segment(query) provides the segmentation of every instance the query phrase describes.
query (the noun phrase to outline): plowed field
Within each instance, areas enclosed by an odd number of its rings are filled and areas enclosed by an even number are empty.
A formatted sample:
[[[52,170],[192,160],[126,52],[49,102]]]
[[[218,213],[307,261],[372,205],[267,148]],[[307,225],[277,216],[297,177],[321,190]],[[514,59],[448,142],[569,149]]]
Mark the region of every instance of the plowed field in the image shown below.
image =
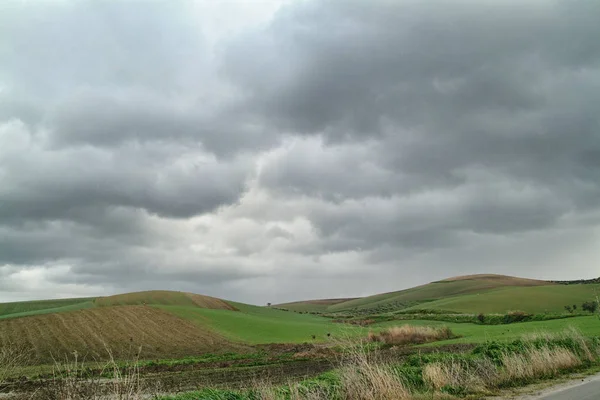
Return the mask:
[[[131,359],[141,346],[141,358],[174,358],[223,351],[244,351],[242,346],[231,343],[213,331],[200,325],[187,321],[162,310],[148,306],[116,306],[114,307],[102,307],[70,312],[0,320],[0,346],[9,344],[20,345],[33,349],[34,353],[32,363],[45,363],[71,355],[75,351],[87,360],[108,358],[107,348],[111,350],[116,359]]]

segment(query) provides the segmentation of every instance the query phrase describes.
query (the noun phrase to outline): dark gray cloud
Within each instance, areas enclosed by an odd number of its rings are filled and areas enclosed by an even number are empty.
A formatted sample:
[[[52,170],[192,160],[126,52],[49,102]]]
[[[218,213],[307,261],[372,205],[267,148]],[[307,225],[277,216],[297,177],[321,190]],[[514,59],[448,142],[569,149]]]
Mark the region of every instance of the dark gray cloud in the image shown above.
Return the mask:
[[[307,297],[353,296],[396,289],[456,274],[491,272],[564,279],[598,275],[600,221],[600,125],[600,52],[599,3],[580,1],[481,2],[475,1],[310,1],[229,6],[163,1],[90,2],[57,0],[42,2],[5,1],[0,17],[0,299],[98,294],[153,288],[188,290],[244,301],[271,302]]]

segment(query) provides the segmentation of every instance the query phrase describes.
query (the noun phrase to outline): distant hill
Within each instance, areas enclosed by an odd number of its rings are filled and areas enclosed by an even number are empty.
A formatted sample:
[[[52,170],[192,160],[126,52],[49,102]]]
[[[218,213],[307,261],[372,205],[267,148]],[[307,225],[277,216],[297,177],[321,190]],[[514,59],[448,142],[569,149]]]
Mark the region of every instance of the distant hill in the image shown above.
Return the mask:
[[[99,306],[132,305],[141,305],[145,304],[160,305],[168,305],[191,306],[209,309],[222,309],[236,311],[236,308],[226,301],[216,298],[208,296],[190,293],[173,291],[160,291],[147,291],[128,293],[105,297],[99,297],[94,300],[94,305]]]
[[[315,301],[307,301],[287,304],[290,310],[289,304],[294,304],[295,308],[304,311],[313,311],[325,313],[348,312],[362,312],[366,313],[396,311],[419,306],[431,302],[456,296],[485,292],[505,287],[530,287],[555,285],[552,282],[501,275],[491,274],[472,275],[453,277],[408,289],[333,303],[325,306],[321,304],[314,304]],[[286,308],[284,304],[276,306]]]
[[[323,299],[313,300],[299,301],[287,303],[283,303],[275,305],[274,307],[294,311],[304,312],[321,311],[326,311],[328,307],[333,305],[342,303],[357,299],[359,298],[340,298],[338,299]]]
[[[578,285],[556,285],[528,286],[508,286],[482,292],[449,297],[411,307],[405,310],[407,311],[422,309],[463,313],[505,313],[516,310],[520,310],[532,313],[559,312],[565,312],[565,305],[581,307],[582,302],[593,301],[596,292],[600,293],[600,284]]]

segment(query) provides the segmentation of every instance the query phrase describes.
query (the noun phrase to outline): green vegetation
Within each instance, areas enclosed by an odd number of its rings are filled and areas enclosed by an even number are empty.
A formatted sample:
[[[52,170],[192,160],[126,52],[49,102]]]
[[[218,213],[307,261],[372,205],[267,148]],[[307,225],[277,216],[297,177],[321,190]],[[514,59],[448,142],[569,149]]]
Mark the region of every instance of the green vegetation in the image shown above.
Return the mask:
[[[315,301],[291,303],[297,310],[330,313],[348,312],[365,314],[372,313],[378,313],[402,310],[411,307],[422,307],[426,303],[426,308],[430,308],[429,303],[438,300],[471,294],[484,293],[496,289],[506,287],[528,287],[543,286],[552,287],[557,286],[550,282],[497,275],[475,275],[449,279],[395,292],[385,293],[367,297],[331,304],[324,311],[322,304],[315,305]],[[281,307],[293,309],[289,303]]]
[[[496,393],[500,389],[522,385],[541,380],[553,378],[562,374],[598,365],[600,354],[600,342],[599,338],[587,339],[574,329],[557,333],[523,337],[510,342],[488,341],[467,353],[453,353],[443,352],[427,354],[415,354],[400,362],[375,363],[369,357],[368,352],[355,347],[349,348],[345,360],[339,368],[311,379],[276,387],[257,384],[248,390],[230,390],[208,389],[171,396],[161,397],[161,400],[211,400],[224,399],[239,400],[280,399],[290,400],[313,399],[390,399],[409,400],[442,396],[446,398],[489,395]]]
[[[480,343],[491,340],[505,341],[514,339],[525,334],[542,332],[553,333],[559,332],[572,327],[578,329],[584,336],[596,336],[600,331],[600,321],[591,315],[571,318],[546,321],[538,321],[505,325],[479,325],[467,323],[452,323],[435,321],[413,320],[400,322],[406,324],[420,326],[447,326],[456,334],[461,338],[452,339],[438,343],[442,344],[467,343]],[[371,325],[369,328],[373,330],[382,329],[398,325],[400,321],[390,321]]]
[[[208,326],[220,334],[230,339],[254,344],[267,343],[298,343],[316,341],[324,341],[329,338],[327,334],[335,336],[351,334],[359,328],[338,324],[334,324],[328,319],[318,316],[307,314],[300,314],[268,308],[252,306],[244,304],[231,302],[240,311],[202,309],[198,308],[177,306],[157,306],[166,311],[202,326]]]
[[[74,299],[63,299],[51,300],[31,301],[4,303],[0,303],[0,319],[31,315],[68,311],[86,308],[93,306],[93,298],[78,298]]]
[[[432,310],[440,310],[464,313],[505,313],[512,310],[522,310],[529,313],[564,312],[564,305],[581,304],[594,298],[594,293],[600,291],[600,284],[589,284],[585,285],[558,285],[527,287],[509,287],[497,289],[478,294],[470,294],[446,298],[427,303],[426,308]],[[420,308],[418,307],[407,308],[407,311]]]
[[[235,390],[210,389],[169,398],[176,399],[202,399],[405,398],[435,398],[438,394],[465,396],[494,392],[503,387],[552,377],[563,372],[598,365],[600,321],[593,313],[598,310],[594,292],[600,292],[600,283],[560,285],[547,282],[492,275],[482,275],[449,279],[401,291],[356,299],[313,300],[266,307],[253,306],[184,292],[150,291],[95,298],[23,302],[0,304],[0,349],[28,348],[28,353],[9,374],[14,378],[47,379],[55,368],[50,362],[75,353],[92,362],[86,364],[87,379],[114,378],[130,372],[132,354],[137,354],[135,374],[148,374],[148,381],[160,380],[161,374],[175,387],[222,387]],[[380,352],[382,360],[405,360],[401,364],[373,365],[363,355],[364,350]],[[582,333],[560,333],[573,327]],[[256,387],[257,380],[263,377],[270,380]],[[71,384],[86,384],[76,376]],[[111,362],[111,370],[103,369],[107,359]],[[346,352],[351,352],[351,360],[338,364],[347,357]],[[388,396],[377,391],[392,388]],[[43,384],[29,380],[26,385]],[[593,356],[586,356],[585,345]],[[511,369],[510,365],[519,365],[521,369]],[[461,353],[476,346],[476,351]],[[488,376],[477,375],[485,370]]]

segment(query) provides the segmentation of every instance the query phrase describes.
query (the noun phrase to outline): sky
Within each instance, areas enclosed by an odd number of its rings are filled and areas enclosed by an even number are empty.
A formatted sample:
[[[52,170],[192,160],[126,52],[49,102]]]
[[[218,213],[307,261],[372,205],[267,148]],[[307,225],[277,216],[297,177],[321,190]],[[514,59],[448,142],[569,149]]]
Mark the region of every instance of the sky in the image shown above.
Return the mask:
[[[2,0],[0,7],[0,301],[106,295],[150,289],[183,290],[257,304],[316,298],[352,297],[396,290],[456,275],[494,273],[544,279],[584,279],[600,275],[600,2],[579,0],[298,0],[294,1],[72,0]]]

